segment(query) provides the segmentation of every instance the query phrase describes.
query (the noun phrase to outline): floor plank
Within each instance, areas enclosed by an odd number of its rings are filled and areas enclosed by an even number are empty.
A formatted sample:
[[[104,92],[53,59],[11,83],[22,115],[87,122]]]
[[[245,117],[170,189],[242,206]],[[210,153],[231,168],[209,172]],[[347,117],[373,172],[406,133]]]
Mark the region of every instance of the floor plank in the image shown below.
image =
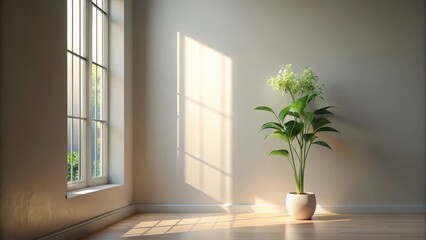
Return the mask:
[[[367,239],[382,240],[426,240],[426,214],[333,214],[315,215],[313,219],[308,221],[292,220],[287,214],[277,213],[216,214],[210,213],[197,214],[181,213],[148,213],[146,214],[137,214],[114,224],[84,238],[86,240],[140,239],[191,240],[199,239],[204,240],[264,240],[287,239],[295,240],[314,239],[346,239],[363,240]]]

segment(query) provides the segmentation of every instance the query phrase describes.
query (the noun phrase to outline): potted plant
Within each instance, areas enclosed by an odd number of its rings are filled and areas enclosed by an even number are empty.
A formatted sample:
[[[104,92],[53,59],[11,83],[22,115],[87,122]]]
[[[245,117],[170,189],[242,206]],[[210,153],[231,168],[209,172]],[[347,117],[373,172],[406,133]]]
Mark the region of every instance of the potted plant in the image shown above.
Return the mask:
[[[269,156],[282,156],[288,159],[293,173],[296,186],[296,192],[291,192],[287,193],[286,204],[289,214],[295,219],[311,219],[316,209],[316,201],[315,194],[310,192],[305,192],[304,186],[305,169],[311,147],[314,145],[332,149],[325,141],[320,140],[318,133],[325,132],[340,132],[328,125],[331,123],[325,116],[333,114],[329,111],[332,106],[327,106],[316,109],[313,104],[317,98],[323,99],[324,85],[318,84],[318,78],[310,68],[305,68],[301,74],[294,73],[291,68],[290,64],[280,70],[277,76],[270,78],[267,82],[273,89],[291,96],[292,102],[277,113],[269,107],[265,106],[260,106],[254,109],[272,113],[277,121],[266,122],[261,126],[261,130],[273,130],[265,138],[273,137],[283,140],[285,148],[271,151]]]

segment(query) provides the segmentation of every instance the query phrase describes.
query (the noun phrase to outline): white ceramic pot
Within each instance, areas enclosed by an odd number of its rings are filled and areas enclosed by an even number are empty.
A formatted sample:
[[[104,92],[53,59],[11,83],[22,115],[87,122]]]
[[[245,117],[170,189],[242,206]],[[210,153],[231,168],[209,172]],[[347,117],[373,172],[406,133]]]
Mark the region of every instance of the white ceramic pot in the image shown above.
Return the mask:
[[[297,193],[293,192],[288,192],[286,198],[286,205],[288,212],[292,218],[299,220],[307,220],[311,219],[316,209],[316,198],[314,193],[308,192],[298,195]]]

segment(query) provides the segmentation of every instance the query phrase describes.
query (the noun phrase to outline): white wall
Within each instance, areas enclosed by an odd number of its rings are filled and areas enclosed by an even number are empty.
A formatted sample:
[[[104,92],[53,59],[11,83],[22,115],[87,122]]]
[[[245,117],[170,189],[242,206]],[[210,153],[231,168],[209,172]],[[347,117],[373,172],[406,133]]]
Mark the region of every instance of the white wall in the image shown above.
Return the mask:
[[[266,104],[278,108],[289,101],[266,86],[265,80],[276,72],[280,64],[293,63],[296,68],[311,66],[327,86],[326,102],[340,107],[333,122],[343,135],[326,136],[336,151],[314,150],[307,171],[306,188],[317,193],[320,205],[367,205],[386,204],[406,206],[425,205],[425,159],[425,5],[423,1],[311,1],[307,2],[285,1],[172,1],[158,0],[154,1],[135,1],[134,8],[134,107],[134,130],[133,203],[267,203],[282,204],[285,192],[295,190],[286,161],[266,157],[268,151],[278,143],[265,142],[257,127],[269,117],[251,110],[257,105]],[[37,1],[1,0],[0,16],[1,75],[0,102],[0,143],[1,239],[29,239],[44,235],[132,203],[131,174],[131,157],[126,157],[124,186],[67,200],[64,153],[66,149],[66,1],[41,0]],[[125,156],[131,156],[131,112],[126,107],[125,113]],[[127,34],[125,59],[128,63],[132,38]],[[131,78],[131,68],[125,63],[125,79]],[[124,105],[128,106],[132,94],[126,94]],[[132,89],[128,81],[122,89]]]
[[[298,1],[258,1],[254,0],[216,1],[181,0],[177,1],[156,0],[152,1],[136,1],[134,8],[134,172],[134,203],[243,204],[269,203],[283,205],[285,192],[296,190],[287,160],[266,157],[269,151],[279,146],[277,142],[263,140],[264,133],[258,133],[259,126],[271,117],[251,110],[258,105],[269,105],[277,109],[287,104],[289,99],[275,92],[265,84],[265,80],[276,74],[280,66],[293,62],[296,70],[311,66],[326,86],[326,103],[340,107],[331,122],[343,135],[323,135],[335,151],[312,149],[306,172],[305,190],[316,192],[319,204],[327,206],[345,205],[374,207],[378,205],[407,207],[420,205],[424,207],[426,198],[425,109],[426,10],[424,1],[417,0],[337,1],[326,0]]]
[[[131,111],[131,93],[121,101],[121,117],[111,118],[124,143],[120,161],[124,161],[123,171],[125,175],[122,186],[84,195],[70,199],[64,199],[67,193],[66,164],[66,36],[66,1],[48,0],[29,1],[17,0],[2,0],[0,9],[1,23],[0,34],[1,84],[0,107],[1,113],[0,146],[1,217],[2,221],[0,239],[33,239],[81,222],[132,203],[131,170]],[[131,49],[131,37],[129,33],[131,29],[125,28],[122,42],[127,45],[123,55],[123,73],[116,78],[123,84],[123,91],[128,91],[131,86],[131,59],[129,53]],[[129,22],[131,15],[121,23]],[[124,68],[125,63],[129,67]],[[123,126],[125,122],[130,124]]]

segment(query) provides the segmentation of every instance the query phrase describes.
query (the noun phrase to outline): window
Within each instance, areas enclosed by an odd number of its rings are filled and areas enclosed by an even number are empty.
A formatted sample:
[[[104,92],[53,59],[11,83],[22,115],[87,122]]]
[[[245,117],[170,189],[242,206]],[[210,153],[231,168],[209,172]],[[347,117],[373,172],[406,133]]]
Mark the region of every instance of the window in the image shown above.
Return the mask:
[[[67,0],[67,109],[67,134],[68,142],[67,151],[68,185],[69,190],[107,183],[108,163],[108,59],[108,0]]]

